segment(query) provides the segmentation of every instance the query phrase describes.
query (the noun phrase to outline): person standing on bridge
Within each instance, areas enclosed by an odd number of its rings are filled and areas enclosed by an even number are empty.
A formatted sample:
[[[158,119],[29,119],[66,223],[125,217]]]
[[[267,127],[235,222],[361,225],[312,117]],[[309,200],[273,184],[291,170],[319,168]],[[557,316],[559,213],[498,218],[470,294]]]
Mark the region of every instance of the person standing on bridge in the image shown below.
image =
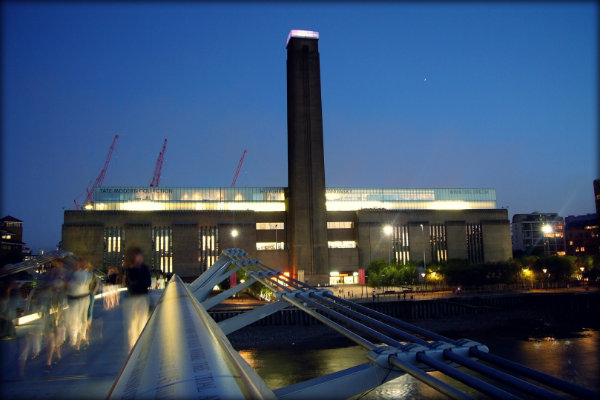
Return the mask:
[[[125,284],[129,295],[124,301],[123,307],[124,323],[127,331],[129,351],[133,348],[148,319],[150,306],[150,302],[148,288],[151,284],[151,277],[150,268],[144,262],[143,254],[140,248],[136,247],[132,247],[127,250],[125,260]]]
[[[82,341],[86,341],[88,312],[90,302],[89,293],[89,287],[92,275],[86,268],[87,261],[79,258],[75,263],[74,269],[68,280],[66,293],[69,307],[66,311],[67,331],[69,335],[70,344],[75,347],[78,352]]]

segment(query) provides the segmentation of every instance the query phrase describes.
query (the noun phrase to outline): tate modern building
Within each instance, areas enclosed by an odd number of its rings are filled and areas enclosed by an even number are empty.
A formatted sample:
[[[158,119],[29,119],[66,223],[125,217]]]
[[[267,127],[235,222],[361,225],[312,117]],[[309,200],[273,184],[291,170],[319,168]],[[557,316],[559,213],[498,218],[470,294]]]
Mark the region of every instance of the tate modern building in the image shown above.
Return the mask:
[[[127,246],[141,246],[148,264],[165,272],[172,272],[189,279],[196,277],[214,262],[223,249],[237,246],[272,267],[312,283],[356,283],[358,270],[378,258],[403,263],[440,262],[450,259],[464,259],[474,263],[504,261],[512,256],[510,228],[507,209],[497,209],[495,189],[486,188],[430,188],[420,189],[327,187],[325,180],[318,32],[292,30],[287,41],[288,187],[98,187],[94,193],[94,201],[82,210],[65,210],[62,231],[63,248],[88,258],[96,268],[120,265]]]

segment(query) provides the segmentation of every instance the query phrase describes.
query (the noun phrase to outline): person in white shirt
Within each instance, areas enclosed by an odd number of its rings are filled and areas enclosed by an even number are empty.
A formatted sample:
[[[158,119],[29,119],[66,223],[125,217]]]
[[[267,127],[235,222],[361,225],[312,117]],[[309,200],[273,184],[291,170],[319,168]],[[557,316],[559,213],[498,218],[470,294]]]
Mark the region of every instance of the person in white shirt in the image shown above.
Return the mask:
[[[92,278],[91,273],[86,268],[86,262],[82,259],[77,259],[74,268],[68,280],[66,291],[69,308],[66,311],[66,319],[67,331],[69,338],[69,343],[75,347],[76,351],[79,351],[82,340],[86,340],[88,310],[90,302],[89,295],[89,285]]]

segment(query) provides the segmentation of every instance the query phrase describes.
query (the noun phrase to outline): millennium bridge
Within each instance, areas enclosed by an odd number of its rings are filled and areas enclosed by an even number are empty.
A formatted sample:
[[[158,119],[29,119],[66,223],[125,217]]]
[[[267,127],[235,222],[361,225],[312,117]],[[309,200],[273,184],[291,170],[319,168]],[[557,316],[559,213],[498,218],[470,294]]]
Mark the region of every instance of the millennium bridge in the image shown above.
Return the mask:
[[[43,371],[41,358],[30,361],[25,377],[19,376],[14,360],[18,358],[19,346],[16,340],[2,341],[2,398],[133,398],[272,399],[335,399],[352,398],[403,375],[420,381],[448,397],[457,399],[484,398],[518,399],[523,398],[549,399],[570,398],[599,399],[600,394],[490,353],[487,345],[467,339],[454,340],[336,296],[330,290],[314,287],[283,274],[250,257],[242,249],[228,249],[223,252],[215,264],[188,286],[175,274],[163,291],[152,291],[156,305],[131,352],[125,350],[122,318],[116,310],[98,310],[103,324],[101,337],[91,338],[101,342],[101,346],[91,346],[85,352],[77,353],[65,346],[62,362],[53,367],[50,373]],[[364,348],[364,363],[306,381],[273,390],[230,344],[226,336],[285,308],[297,308]],[[219,322],[212,319],[207,311],[257,282],[274,291],[276,300]],[[2,276],[36,268],[52,259],[65,256],[67,252],[57,252],[43,257],[5,268]],[[210,298],[213,287],[239,271],[244,271],[247,280]],[[433,375],[433,370],[451,379],[442,380]],[[35,319],[35,313],[23,318]],[[18,328],[27,331],[28,324]]]

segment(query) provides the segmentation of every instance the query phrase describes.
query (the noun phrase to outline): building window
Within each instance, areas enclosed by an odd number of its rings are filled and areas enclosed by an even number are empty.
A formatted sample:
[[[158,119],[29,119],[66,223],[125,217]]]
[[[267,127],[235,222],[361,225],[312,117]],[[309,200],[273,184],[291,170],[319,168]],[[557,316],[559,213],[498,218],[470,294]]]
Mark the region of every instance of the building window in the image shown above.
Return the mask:
[[[265,250],[284,250],[285,246],[285,242],[257,242],[256,245],[256,250],[262,251]]]
[[[327,229],[350,229],[354,228],[354,223],[350,221],[346,222],[343,222],[333,221],[331,222],[327,222]]]
[[[172,229],[169,227],[153,227],[152,231],[153,249],[153,269],[159,269],[165,273],[173,273],[172,233]]]
[[[443,224],[435,224],[429,226],[430,233],[430,237],[431,259],[435,262],[442,262],[447,261],[447,249],[446,230],[446,226]]]
[[[106,270],[109,267],[115,267],[120,268],[123,260],[125,244],[124,229],[119,227],[108,227],[104,229],[104,241],[103,262],[103,266]]]
[[[198,259],[201,272],[205,271],[215,263],[218,257],[219,252],[218,239],[218,228],[215,226],[200,227],[198,236],[199,240],[198,247]]]
[[[471,263],[483,263],[484,260],[483,255],[483,245],[481,225],[479,224],[466,224],[466,235],[467,249],[468,261]]]
[[[355,248],[358,246],[357,245],[356,241],[329,241],[328,244],[328,248]]]
[[[408,225],[398,225],[394,226],[392,243],[393,245],[394,261],[399,264],[406,265],[410,260],[409,235]]]
[[[286,228],[284,222],[258,222],[260,223],[256,223],[256,230],[276,230],[282,229]]]

